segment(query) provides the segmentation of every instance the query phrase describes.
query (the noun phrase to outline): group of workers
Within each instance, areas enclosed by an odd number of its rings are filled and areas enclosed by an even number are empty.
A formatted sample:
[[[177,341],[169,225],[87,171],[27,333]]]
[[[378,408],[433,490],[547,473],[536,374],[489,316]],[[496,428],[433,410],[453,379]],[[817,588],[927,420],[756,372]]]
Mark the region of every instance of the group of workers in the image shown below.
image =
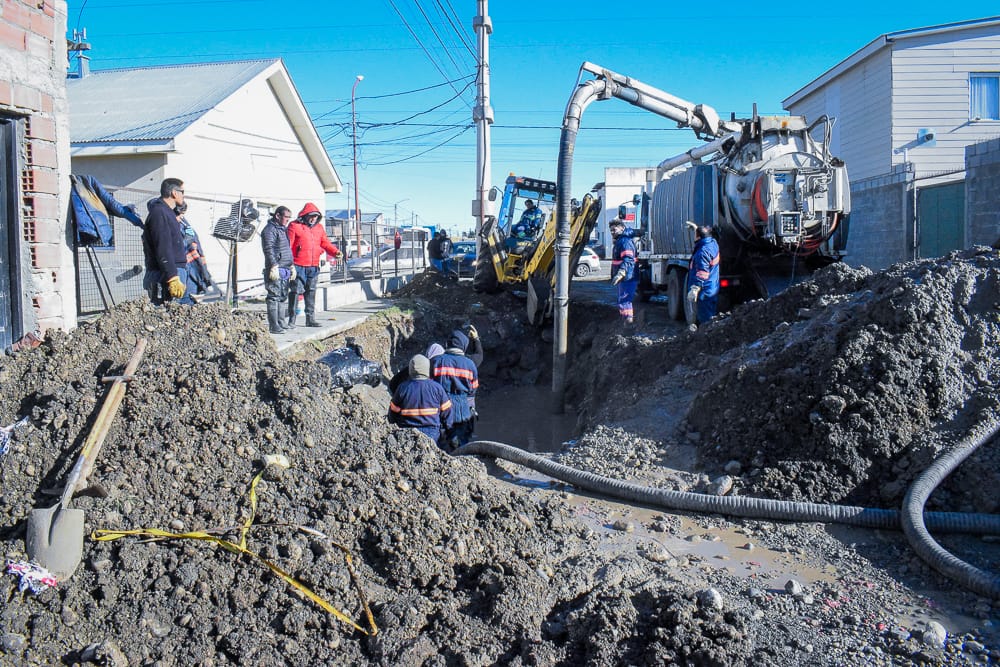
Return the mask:
[[[452,243],[446,230],[441,229],[427,242],[427,251],[430,262],[433,269],[443,274],[449,271],[451,259]]]
[[[399,426],[417,429],[435,441],[442,450],[449,452],[469,442],[473,436],[477,416],[475,398],[479,383],[478,368],[483,359],[483,346],[475,327],[471,324],[451,332],[444,347],[436,343],[430,345],[425,354],[417,354],[411,358],[407,368],[397,374],[390,380],[389,387],[392,394],[388,412],[388,422]]]
[[[696,311],[699,324],[706,322],[716,315],[720,282],[719,267],[720,263],[719,246],[712,234],[712,228],[708,226],[695,227],[696,240],[688,267],[685,298],[691,308]],[[637,251],[634,239],[642,233],[627,227],[621,219],[615,218],[608,224],[614,242],[611,266],[612,284],[617,286],[617,300],[620,317],[626,326],[634,325],[634,313],[633,300],[640,281],[636,263]]]

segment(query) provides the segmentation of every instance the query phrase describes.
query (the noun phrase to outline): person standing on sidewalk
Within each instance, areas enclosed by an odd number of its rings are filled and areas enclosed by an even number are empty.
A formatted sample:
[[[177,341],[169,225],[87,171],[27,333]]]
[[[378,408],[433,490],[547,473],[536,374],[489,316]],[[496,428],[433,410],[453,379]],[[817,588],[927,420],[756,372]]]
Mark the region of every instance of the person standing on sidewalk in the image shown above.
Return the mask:
[[[261,232],[261,240],[264,257],[264,266],[263,275],[267,294],[266,301],[268,323],[270,333],[275,334],[283,333],[287,329],[295,328],[293,323],[284,317],[285,304],[287,300],[289,282],[296,279],[296,271],[286,229],[291,218],[291,211],[285,206],[278,206]]]
[[[184,182],[176,178],[167,178],[162,181],[160,188],[160,197],[148,202],[148,213],[141,236],[143,247],[145,266],[143,286],[153,303],[157,305],[176,299],[181,303],[194,303],[186,291],[187,275],[187,259],[180,225],[174,208],[184,203]]]
[[[319,260],[324,251],[332,260],[340,256],[340,251],[328,238],[325,231],[325,225],[320,224],[324,216],[312,202],[305,205],[296,218],[288,227],[287,235],[292,254],[296,276],[289,289],[288,304],[288,322],[294,325],[296,315],[295,310],[298,294],[303,294],[307,328],[323,326],[315,319],[315,300],[319,274]]]

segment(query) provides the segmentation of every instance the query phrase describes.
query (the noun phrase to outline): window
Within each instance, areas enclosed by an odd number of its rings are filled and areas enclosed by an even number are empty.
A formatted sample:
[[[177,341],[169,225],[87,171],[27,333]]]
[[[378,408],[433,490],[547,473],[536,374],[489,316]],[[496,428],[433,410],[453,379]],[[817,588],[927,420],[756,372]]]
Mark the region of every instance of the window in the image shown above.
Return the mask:
[[[1000,73],[970,73],[970,120],[1000,120]]]

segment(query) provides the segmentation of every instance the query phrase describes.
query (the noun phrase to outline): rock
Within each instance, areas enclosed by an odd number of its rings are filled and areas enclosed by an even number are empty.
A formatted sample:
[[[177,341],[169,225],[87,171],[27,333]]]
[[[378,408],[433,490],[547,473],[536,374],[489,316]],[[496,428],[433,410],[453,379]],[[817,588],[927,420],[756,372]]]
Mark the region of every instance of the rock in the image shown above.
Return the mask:
[[[612,529],[628,533],[631,533],[635,531],[635,525],[633,522],[622,519],[618,519],[612,525]]]
[[[742,469],[742,466],[740,462],[735,460],[731,460],[725,465],[724,470],[727,474],[732,475],[739,475]]]
[[[64,606],[60,615],[62,621],[64,625],[71,627],[77,623],[79,619],[78,614],[74,610],[67,606]]]
[[[717,478],[713,480],[709,490],[710,494],[718,496],[725,496],[732,490],[734,482],[733,477],[726,475]]]
[[[0,639],[4,652],[8,654],[19,653],[24,650],[27,643],[27,639],[24,635],[13,633],[6,633]]]
[[[108,667],[128,667],[128,662],[125,656],[115,643],[111,640],[100,643],[91,644],[81,652],[80,657],[81,662],[89,662]]]
[[[922,633],[921,638],[922,643],[930,647],[939,648],[943,648],[948,636],[946,629],[939,622],[931,620],[927,624]]]
[[[699,607],[705,609],[715,611],[722,611],[724,604],[722,596],[715,588],[709,588],[699,591],[696,595]]]
[[[784,585],[784,590],[789,594],[793,596],[801,596],[804,590],[801,584],[797,581],[793,579],[789,579]]]

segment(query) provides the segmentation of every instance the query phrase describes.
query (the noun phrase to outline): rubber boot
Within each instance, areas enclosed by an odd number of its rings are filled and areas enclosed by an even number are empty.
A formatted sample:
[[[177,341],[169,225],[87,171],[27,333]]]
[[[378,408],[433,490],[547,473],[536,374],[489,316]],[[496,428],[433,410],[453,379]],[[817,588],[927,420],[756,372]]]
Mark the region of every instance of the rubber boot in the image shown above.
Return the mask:
[[[288,296],[287,313],[286,311],[287,318],[285,324],[285,329],[292,329],[296,328],[294,323],[296,318],[295,310],[298,294],[294,291],[290,291]]]
[[[279,309],[284,305],[274,301],[267,300],[266,304],[267,308],[267,316],[269,328],[269,332],[273,334],[278,334],[283,333],[284,329],[280,323]]]
[[[315,291],[309,290],[304,295],[304,307],[307,327],[319,327],[323,326],[315,319]]]

